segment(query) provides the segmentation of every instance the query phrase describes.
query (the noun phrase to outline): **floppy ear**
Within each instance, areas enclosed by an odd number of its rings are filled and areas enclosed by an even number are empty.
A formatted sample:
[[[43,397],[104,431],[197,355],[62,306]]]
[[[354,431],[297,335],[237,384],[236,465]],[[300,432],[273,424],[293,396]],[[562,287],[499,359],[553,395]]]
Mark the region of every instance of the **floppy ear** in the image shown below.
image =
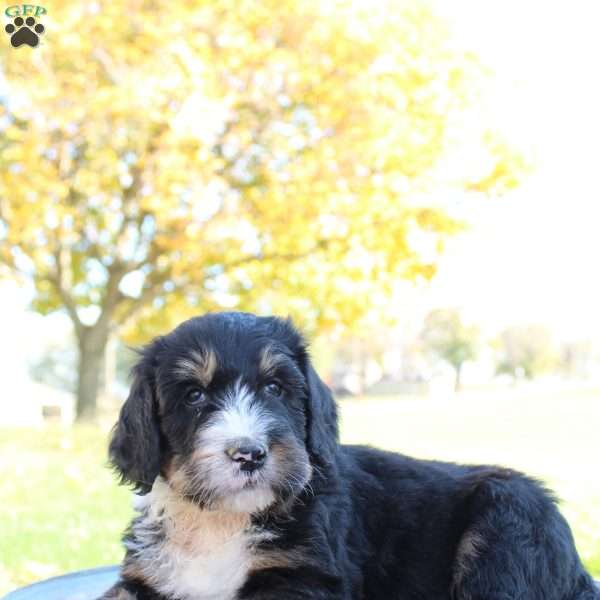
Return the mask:
[[[155,478],[159,475],[161,465],[160,434],[156,404],[154,376],[154,369],[150,356],[145,355],[132,370],[133,380],[129,395],[120,412],[119,418],[113,429],[112,436],[109,447],[109,457],[112,464],[119,474],[122,483],[130,483],[138,493],[149,493]]]
[[[308,391],[307,436],[307,444],[310,454],[316,462],[325,465],[333,463],[339,442],[337,407],[330,390],[323,382],[318,375],[307,356],[305,366]]]

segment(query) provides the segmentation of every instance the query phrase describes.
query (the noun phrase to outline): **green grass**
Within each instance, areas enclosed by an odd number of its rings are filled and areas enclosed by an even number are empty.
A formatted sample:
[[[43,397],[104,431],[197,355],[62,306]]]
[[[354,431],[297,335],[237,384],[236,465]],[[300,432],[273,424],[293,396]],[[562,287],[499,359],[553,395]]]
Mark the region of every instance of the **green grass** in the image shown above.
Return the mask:
[[[106,467],[106,433],[95,429],[78,427],[71,430],[47,429],[22,429],[0,430],[0,496],[2,507],[0,514],[0,595],[15,587],[68,571],[118,562],[122,554],[119,543],[120,535],[131,515],[131,495],[126,489],[117,487],[112,474]]]
[[[600,450],[600,391],[589,391],[544,393],[527,390],[522,392],[465,394],[459,398],[442,401],[415,399],[384,399],[350,400],[341,403],[343,440],[350,443],[367,443],[425,458],[439,458],[464,462],[484,462],[509,465],[536,475],[557,491],[562,500],[562,508],[573,529],[579,550],[587,566],[600,579],[600,482],[597,467]],[[122,555],[119,538],[131,515],[131,495],[127,489],[119,488],[105,461],[107,432],[92,428],[77,427],[70,430],[50,429],[0,429],[0,502],[0,595],[20,585],[68,571],[119,562]]]

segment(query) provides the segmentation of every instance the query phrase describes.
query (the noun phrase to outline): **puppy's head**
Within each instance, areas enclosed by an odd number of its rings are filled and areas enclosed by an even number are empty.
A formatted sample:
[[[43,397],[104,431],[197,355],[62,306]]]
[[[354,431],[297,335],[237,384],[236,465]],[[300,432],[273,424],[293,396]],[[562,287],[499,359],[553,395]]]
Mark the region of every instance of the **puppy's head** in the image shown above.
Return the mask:
[[[131,483],[141,494],[149,491],[157,475],[162,475],[175,490],[205,508],[249,512],[256,512],[296,496],[308,485],[315,465],[322,470],[333,463],[337,445],[337,419],[335,405],[330,393],[314,371],[307,354],[305,342],[289,321],[240,313],[219,313],[191,319],[167,335],[156,339],[141,352],[141,357],[134,369],[130,394],[121,411],[110,445],[110,459],[124,482]]]

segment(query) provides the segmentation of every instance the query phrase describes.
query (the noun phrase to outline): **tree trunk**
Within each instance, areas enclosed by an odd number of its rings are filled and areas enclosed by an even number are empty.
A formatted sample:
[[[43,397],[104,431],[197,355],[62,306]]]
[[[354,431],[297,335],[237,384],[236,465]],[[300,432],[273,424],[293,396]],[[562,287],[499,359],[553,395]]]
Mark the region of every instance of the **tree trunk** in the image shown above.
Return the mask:
[[[100,387],[101,375],[108,338],[108,332],[96,327],[86,328],[79,341],[79,352],[78,375],[76,405],[76,421],[91,421],[96,417],[97,399]]]
[[[462,385],[461,377],[462,371],[462,364],[458,364],[460,365],[455,366],[455,374],[454,391],[457,392],[461,391]]]

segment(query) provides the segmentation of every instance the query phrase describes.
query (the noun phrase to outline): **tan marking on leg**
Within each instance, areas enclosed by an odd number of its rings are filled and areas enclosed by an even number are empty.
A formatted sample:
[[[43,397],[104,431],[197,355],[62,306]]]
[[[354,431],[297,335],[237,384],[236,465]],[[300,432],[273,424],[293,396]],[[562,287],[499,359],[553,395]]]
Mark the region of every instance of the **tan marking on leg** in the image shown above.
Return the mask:
[[[458,545],[455,557],[453,583],[455,586],[459,585],[471,567],[474,560],[476,560],[480,553],[486,545],[484,538],[478,533],[474,531],[467,531],[463,536]]]
[[[136,596],[120,587],[119,583],[111,588],[100,597],[99,600],[135,600]]]
[[[199,351],[194,351],[187,357],[178,361],[177,366],[177,373],[185,377],[191,377],[196,379],[205,387],[209,385],[213,377],[217,367],[217,360],[214,351],[207,349]]]
[[[286,551],[276,550],[263,551],[257,554],[252,560],[250,567],[250,571],[255,571],[273,568],[295,568],[309,565],[313,563],[308,554],[304,549],[294,549]]]
[[[143,570],[137,563],[134,559],[129,558],[125,558],[121,570],[123,575],[129,579],[131,579],[142,582],[146,582],[146,578]]]

